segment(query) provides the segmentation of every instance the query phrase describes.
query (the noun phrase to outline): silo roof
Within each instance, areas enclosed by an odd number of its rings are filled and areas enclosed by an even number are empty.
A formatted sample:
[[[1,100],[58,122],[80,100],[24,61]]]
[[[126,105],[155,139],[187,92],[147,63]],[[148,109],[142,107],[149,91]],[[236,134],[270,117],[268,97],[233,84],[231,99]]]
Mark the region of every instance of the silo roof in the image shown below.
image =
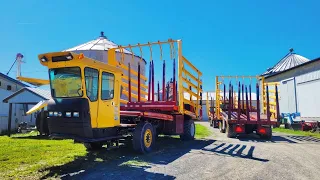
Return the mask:
[[[104,32],[101,32],[101,34],[98,38],[85,43],[65,50],[63,50],[63,52],[68,51],[66,52],[73,51],[88,51],[93,50],[102,51],[106,51],[110,49],[119,47],[119,46],[107,38],[104,34]],[[132,52],[126,49],[124,49],[123,52],[125,54],[132,54]],[[146,65],[147,61],[143,58],[142,58],[144,62]],[[141,57],[134,54],[135,57],[140,58],[141,58]],[[114,51],[119,52],[120,52],[119,48]]]
[[[113,42],[106,37],[102,31],[101,34],[98,38],[85,43],[63,51],[70,51],[87,50],[97,50],[106,51],[112,48],[116,48],[119,46]],[[128,50],[124,49],[124,51],[123,52],[127,54],[133,54]],[[120,50],[118,49],[115,50],[118,52],[120,52]]]
[[[274,74],[279,73],[286,70],[290,69],[296,66],[300,65],[309,61],[311,61],[310,60],[304,57],[293,52],[293,49],[290,49],[289,53],[284,56],[276,65],[270,68],[264,73],[263,72],[262,76],[268,76]]]

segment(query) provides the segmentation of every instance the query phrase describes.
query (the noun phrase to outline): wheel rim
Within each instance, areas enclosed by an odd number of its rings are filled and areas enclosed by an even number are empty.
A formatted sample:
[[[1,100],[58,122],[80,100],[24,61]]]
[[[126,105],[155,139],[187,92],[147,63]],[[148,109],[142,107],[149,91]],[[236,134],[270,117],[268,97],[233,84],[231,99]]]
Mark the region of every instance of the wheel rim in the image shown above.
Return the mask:
[[[190,135],[193,136],[194,136],[195,132],[195,124],[193,122],[191,125],[190,131]]]
[[[151,146],[152,140],[152,133],[150,129],[147,129],[144,134],[144,143],[147,148],[149,148]]]

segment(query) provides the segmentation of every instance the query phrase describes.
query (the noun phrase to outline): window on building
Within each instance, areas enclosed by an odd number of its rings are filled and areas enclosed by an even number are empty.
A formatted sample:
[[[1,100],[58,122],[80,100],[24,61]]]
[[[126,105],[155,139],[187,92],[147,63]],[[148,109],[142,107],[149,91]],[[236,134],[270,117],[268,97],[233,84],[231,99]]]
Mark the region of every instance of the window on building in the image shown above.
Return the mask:
[[[0,88],[1,86],[1,80],[0,82]]]
[[[101,99],[104,100],[108,100],[113,99],[114,95],[114,74],[110,73],[103,72],[102,74],[102,78],[101,95]]]
[[[85,74],[85,78],[86,92],[87,96],[90,100],[91,101],[96,101],[98,97],[98,87],[99,83],[98,78],[99,74],[98,70],[91,68],[85,68],[84,72]]]
[[[7,85],[7,90],[12,90],[12,89],[11,85]]]

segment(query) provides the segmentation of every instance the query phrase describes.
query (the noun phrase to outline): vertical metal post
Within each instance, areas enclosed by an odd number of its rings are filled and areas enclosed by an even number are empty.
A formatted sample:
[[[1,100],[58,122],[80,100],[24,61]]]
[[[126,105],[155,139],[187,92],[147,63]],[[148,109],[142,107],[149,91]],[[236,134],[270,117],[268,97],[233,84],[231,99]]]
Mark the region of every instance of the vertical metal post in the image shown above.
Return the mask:
[[[173,60],[173,101],[176,101],[176,84],[175,81],[176,83],[175,76],[176,76],[175,73],[176,69],[175,71],[175,57]]]
[[[131,101],[131,67],[129,62],[128,64],[128,99],[130,103]]]
[[[266,87],[266,94],[267,108],[267,120],[270,121],[270,104],[269,93],[269,89],[267,84]]]
[[[240,82],[239,80],[238,89],[238,107],[237,116],[237,120],[240,121],[241,107],[240,97],[241,95],[240,96],[241,91],[241,87]]]
[[[247,86],[245,87],[246,101],[246,108],[247,106],[246,111],[247,121],[250,121],[250,117],[249,106],[248,91]]]
[[[226,88],[225,84],[223,84],[224,90],[224,94],[223,98],[224,102],[224,106],[226,103]]]
[[[165,95],[166,97],[165,92],[165,60],[163,60],[163,75],[162,90],[162,101],[165,101],[166,100]]]
[[[233,85],[231,85],[231,97],[232,110],[232,112],[235,106],[234,105],[234,96],[233,89]],[[231,82],[229,83],[231,84]]]
[[[179,100],[179,112],[183,114],[184,108],[184,100],[183,87],[182,78],[183,64],[182,47],[182,41],[180,40],[177,41],[178,47],[178,78],[179,82],[178,86]]]
[[[261,89],[262,99],[262,108],[261,108],[264,113],[266,112],[265,109],[266,103],[265,88],[265,80],[263,76],[261,79],[262,86],[261,84],[262,90]]]
[[[141,92],[140,87],[140,75],[141,77],[140,68],[140,62],[138,62],[138,102],[140,102],[141,95],[140,94],[140,90]]]
[[[178,97],[177,88],[178,90],[178,82],[176,80],[175,85],[175,93],[176,91],[175,95],[175,99],[177,100],[177,99]],[[175,104],[178,105],[178,101],[175,102],[177,103]]]
[[[157,88],[158,87],[157,91],[158,95],[158,101],[160,101],[160,85],[158,80]]]
[[[279,100],[278,89],[277,85],[275,85],[276,97],[276,105],[277,117],[277,121],[280,122],[280,115]]]
[[[169,93],[170,87],[169,83],[167,83],[166,90],[166,96],[167,102],[169,99]]]
[[[153,103],[155,98],[154,97],[155,94],[154,93],[155,88],[154,87],[154,82],[155,84],[154,79],[154,63],[152,59],[152,101]]]
[[[216,97],[215,102],[216,106],[215,104],[216,111],[217,119],[220,119],[220,96],[219,81],[219,76],[216,76]]]
[[[242,84],[242,94],[241,92],[242,98],[242,105],[243,111],[245,107],[244,102],[245,104],[244,93],[244,84]]]
[[[233,105],[229,102],[232,102],[230,100],[232,97],[231,93],[232,95],[232,91],[231,84],[229,84],[229,96],[228,111],[228,120],[231,120],[231,105]]]
[[[149,70],[149,75],[148,90],[148,101],[150,101],[150,97],[151,93],[150,95],[151,91],[151,83],[152,77],[151,79],[152,71],[152,61],[150,61]]]
[[[257,81],[256,87],[256,91],[257,105],[257,121],[260,121],[260,99],[259,88],[259,84]]]
[[[251,88],[251,83],[249,86],[249,93],[250,103],[249,107],[250,105],[250,111],[252,108],[252,98],[251,91],[252,93]]]
[[[10,138],[11,134],[11,129],[12,115],[12,103],[9,103],[9,113],[8,117],[9,115],[8,120],[8,134],[7,134]]]

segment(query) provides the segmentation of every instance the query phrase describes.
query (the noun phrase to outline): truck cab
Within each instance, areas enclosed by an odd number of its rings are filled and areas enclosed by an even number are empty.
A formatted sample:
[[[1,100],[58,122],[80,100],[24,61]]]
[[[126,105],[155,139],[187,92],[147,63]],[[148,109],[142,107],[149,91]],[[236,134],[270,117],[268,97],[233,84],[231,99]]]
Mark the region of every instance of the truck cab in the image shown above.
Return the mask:
[[[83,54],[78,54],[67,52],[56,52],[52,53],[41,54],[38,56],[41,64],[48,67],[49,72],[50,88],[52,98],[48,103],[47,109],[48,111],[48,123],[50,134],[55,136],[68,137],[84,142],[99,138],[117,136],[117,128],[120,124],[120,93],[121,70],[116,67],[85,57]]]

